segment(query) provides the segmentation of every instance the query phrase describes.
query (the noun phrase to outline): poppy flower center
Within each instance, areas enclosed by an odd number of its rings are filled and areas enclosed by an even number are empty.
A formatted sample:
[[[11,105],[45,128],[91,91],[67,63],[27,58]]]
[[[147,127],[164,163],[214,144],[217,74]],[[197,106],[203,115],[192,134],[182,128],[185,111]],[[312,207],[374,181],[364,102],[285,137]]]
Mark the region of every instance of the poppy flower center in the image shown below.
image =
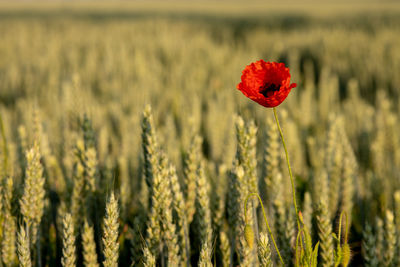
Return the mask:
[[[269,83],[263,84],[265,85],[260,86],[260,90],[259,91],[263,96],[267,97],[272,96],[275,91],[279,91],[281,86],[279,85]]]

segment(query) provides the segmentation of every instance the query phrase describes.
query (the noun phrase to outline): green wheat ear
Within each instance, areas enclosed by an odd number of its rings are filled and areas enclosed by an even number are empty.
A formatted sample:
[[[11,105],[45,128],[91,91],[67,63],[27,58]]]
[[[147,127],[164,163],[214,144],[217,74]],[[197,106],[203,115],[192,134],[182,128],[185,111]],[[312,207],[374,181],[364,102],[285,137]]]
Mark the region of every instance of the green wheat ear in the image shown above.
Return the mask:
[[[321,198],[319,205],[318,205],[316,213],[317,213],[316,217],[318,230],[318,236],[320,244],[320,262],[321,266],[332,266],[334,258],[333,257],[334,247],[332,235],[332,227],[328,209],[327,208],[325,198]]]
[[[211,262],[211,254],[212,256],[211,250],[207,243],[207,242],[203,244],[200,253],[200,259],[199,257],[198,267],[213,267],[213,265]]]
[[[396,249],[396,234],[394,222],[394,217],[392,212],[388,210],[387,210],[385,215],[384,232],[385,244],[383,258],[386,267],[387,266],[391,266],[392,263],[395,257]]]
[[[266,137],[267,143],[264,150],[264,154],[262,167],[263,183],[266,185],[260,188],[261,193],[265,194],[265,203],[272,203],[277,196],[276,192],[276,188],[277,184],[275,180],[280,172],[280,165],[279,167],[280,159],[280,153],[279,134],[275,128],[275,124],[272,118],[268,117],[266,121]]]
[[[3,214],[3,232],[1,246],[1,256],[3,261],[6,266],[10,266],[14,265],[17,258],[16,251],[16,235],[17,227],[16,220],[12,214],[12,201],[13,183],[13,179],[10,177],[5,178],[5,183],[1,191],[3,198],[3,205],[4,209]]]
[[[82,237],[83,257],[83,261],[85,266],[88,267],[97,267],[99,266],[97,258],[96,247],[96,246],[94,238],[94,231],[92,226],[89,226],[88,222],[85,220],[82,231]]]
[[[229,238],[224,230],[221,230],[220,233],[220,248],[222,255],[222,263],[223,267],[229,267],[230,263],[230,253],[231,249],[229,241]]]
[[[187,222],[186,213],[186,205],[182,191],[179,183],[177,174],[174,166],[170,165],[168,169],[168,175],[170,180],[170,184],[173,200],[172,207],[174,212],[176,216],[175,217],[176,231],[178,238],[179,253],[182,259],[182,264],[187,264],[190,257],[190,249],[189,234],[189,230]]]
[[[85,215],[84,205],[84,201],[86,194],[84,186],[85,186],[84,173],[84,168],[81,163],[77,161],[74,167],[73,183],[73,187],[70,201],[71,205],[71,215],[73,219],[74,223],[74,227],[75,231],[79,231],[83,219]]]
[[[249,250],[243,235],[244,228],[246,223],[245,220],[245,216],[242,204],[245,200],[247,190],[243,190],[243,188],[246,188],[245,178],[245,174],[242,166],[241,166],[236,159],[233,164],[232,170],[229,177],[229,187],[227,201],[228,218],[228,222],[232,232],[231,237],[231,250],[236,251],[239,256],[239,261],[244,261],[248,259]]]
[[[103,233],[103,251],[105,260],[103,262],[104,267],[118,267],[119,246],[118,239],[118,235],[119,222],[118,224],[119,214],[118,203],[114,196],[112,192],[106,205],[106,212],[104,220]]]
[[[75,237],[74,226],[73,221],[71,216],[68,212],[64,217],[63,224],[63,240],[62,257],[61,262],[63,267],[75,267],[76,265],[76,256]]]
[[[159,177],[161,194],[162,203],[161,201],[162,208],[160,224],[161,224],[163,229],[162,236],[164,240],[164,245],[168,250],[167,259],[169,265],[173,266],[183,264],[178,240],[178,234],[176,228],[176,226],[173,221],[173,212],[172,208],[173,204],[173,199],[172,192],[170,188],[171,184],[171,172],[168,166],[168,162],[165,155],[163,153],[161,156],[160,173]]]
[[[317,201],[315,216],[318,232],[318,239],[320,243],[320,247],[319,251],[320,257],[320,262],[321,266],[332,266],[334,259],[334,241],[332,237],[332,225],[330,217],[330,212],[328,206],[329,197],[328,196],[328,189],[326,173],[321,173],[318,177],[318,181],[314,181],[314,183],[318,183],[319,192],[315,193],[320,197]]]
[[[273,266],[273,262],[271,254],[271,252],[268,235],[267,233],[260,233],[260,235],[258,243],[258,256],[259,262],[261,267],[271,267]]]
[[[22,267],[31,267],[32,265],[31,261],[30,244],[30,240],[29,235],[26,231],[30,228],[26,228],[27,230],[21,225],[18,233],[17,244],[18,250],[17,248],[19,264]]]
[[[379,263],[377,255],[376,242],[376,237],[372,230],[373,230],[370,224],[368,223],[367,223],[364,228],[363,235],[362,248],[362,252],[365,266],[369,267],[378,266]]]
[[[32,243],[35,243],[37,239],[37,233],[42,217],[44,209],[44,203],[45,191],[44,187],[45,179],[43,175],[43,167],[41,163],[41,155],[39,150],[39,146],[36,141],[33,148],[26,152],[27,165],[25,177],[24,188],[23,194],[20,200],[20,209],[23,216],[25,222],[31,229]]]
[[[332,118],[330,121],[327,137],[326,139],[327,141],[325,153],[325,166],[327,170],[329,181],[329,199],[328,206],[330,210],[330,217],[333,218],[336,214],[339,203],[339,199],[340,183],[343,164],[343,147],[341,144],[339,139],[340,127],[339,118]]]
[[[148,209],[146,231],[146,241],[148,248],[147,248],[154,257],[157,258],[159,253],[159,248],[162,241],[161,238],[161,230],[160,215],[163,211],[164,207],[163,202],[164,202],[162,192],[163,194],[162,186],[163,180],[160,173],[160,149],[158,144],[154,127],[153,117],[151,113],[151,107],[147,105],[142,115],[141,125],[142,129],[142,146],[144,163],[143,164],[144,179],[148,190]]]
[[[193,219],[197,229],[200,241],[204,245],[211,246],[212,230],[212,224],[210,207],[209,198],[209,184],[205,175],[204,171],[204,167],[203,163],[199,166],[198,173],[198,178],[196,181],[196,194],[195,205],[196,211]]]
[[[194,135],[191,139],[191,143],[189,148],[185,156],[184,161],[184,191],[186,199],[186,211],[188,218],[188,223],[191,223],[196,209],[195,207],[196,191],[196,181],[198,177],[198,170],[201,163],[201,149],[202,139],[199,135]]]
[[[151,253],[147,246],[143,248],[143,257],[142,262],[144,267],[155,267],[156,265],[156,260],[154,256]]]
[[[376,247],[376,254],[379,265],[384,265],[384,260],[383,256],[385,252],[385,235],[384,224],[383,220],[379,217],[378,216],[375,220],[375,229],[376,243],[375,241]]]

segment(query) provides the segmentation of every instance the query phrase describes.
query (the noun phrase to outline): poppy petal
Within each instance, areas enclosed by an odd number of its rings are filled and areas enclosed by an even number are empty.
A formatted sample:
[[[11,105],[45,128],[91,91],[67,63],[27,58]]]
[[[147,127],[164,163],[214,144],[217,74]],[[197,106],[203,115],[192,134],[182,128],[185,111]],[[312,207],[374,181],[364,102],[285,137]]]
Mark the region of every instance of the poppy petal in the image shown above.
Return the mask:
[[[237,89],[241,91],[245,96],[265,107],[274,107],[279,105],[286,99],[292,88],[294,88],[298,85],[295,83],[290,84],[290,75],[289,68],[285,67],[284,63],[270,62],[266,62],[261,59],[261,60],[254,62],[249,65],[242,71],[241,82],[237,85]]]

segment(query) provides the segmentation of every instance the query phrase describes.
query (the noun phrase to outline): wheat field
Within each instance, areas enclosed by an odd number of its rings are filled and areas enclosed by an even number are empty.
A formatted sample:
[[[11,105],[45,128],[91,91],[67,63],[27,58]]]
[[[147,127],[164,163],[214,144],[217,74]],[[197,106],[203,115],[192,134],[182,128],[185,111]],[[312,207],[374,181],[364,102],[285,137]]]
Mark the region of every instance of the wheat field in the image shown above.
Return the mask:
[[[112,3],[105,1],[98,4],[90,2],[0,3],[0,266],[103,266],[107,267],[126,266],[282,266],[263,217],[264,208],[274,239],[286,266],[400,266],[400,5],[395,2],[365,1],[291,4],[252,2],[248,4],[237,2],[152,2]],[[267,61],[283,62],[291,69],[292,81],[299,84],[277,110],[286,141],[295,180],[297,201],[305,231],[298,231],[285,155],[272,111],[245,98],[236,88],[245,65],[262,58]],[[263,204],[251,197],[250,210],[244,211],[245,200],[250,193],[259,193]],[[300,251],[306,252],[305,258],[317,260],[298,262]],[[312,248],[298,248],[309,243],[302,236],[311,242]],[[316,247],[316,254],[306,254]],[[254,239],[254,246],[245,242]]]

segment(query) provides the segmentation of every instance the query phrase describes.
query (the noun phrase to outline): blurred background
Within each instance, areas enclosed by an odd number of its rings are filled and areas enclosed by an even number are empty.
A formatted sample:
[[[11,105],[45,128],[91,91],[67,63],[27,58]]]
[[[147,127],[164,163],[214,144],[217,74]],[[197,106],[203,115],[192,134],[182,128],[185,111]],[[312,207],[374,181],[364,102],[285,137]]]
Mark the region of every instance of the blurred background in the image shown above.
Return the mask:
[[[69,203],[73,185],[74,147],[82,137],[82,122],[89,119],[96,141],[99,180],[106,181],[102,192],[114,188],[120,198],[123,224],[131,227],[136,217],[143,214],[141,186],[143,164],[141,131],[141,119],[145,104],[151,105],[160,145],[177,168],[180,184],[185,185],[183,158],[195,133],[202,137],[202,151],[211,188],[221,199],[209,198],[225,216],[215,226],[216,237],[227,220],[225,201],[227,178],[236,154],[235,115],[239,114],[246,122],[254,121],[258,129],[256,151],[258,180],[266,179],[272,112],[245,98],[236,88],[245,66],[258,59],[283,62],[291,69],[292,81],[298,84],[278,110],[283,126],[298,187],[298,196],[301,207],[315,207],[319,199],[316,184],[322,172],[328,175],[331,224],[334,232],[337,228],[337,214],[344,209],[351,215],[351,243],[354,267],[368,262],[362,245],[366,222],[374,226],[368,236],[376,239],[377,248],[371,249],[380,263],[398,262],[400,242],[386,243],[391,233],[394,240],[400,240],[400,194],[396,205],[395,193],[400,187],[400,1],[215,1],[0,1],[0,110],[9,152],[8,171],[13,176],[17,196],[21,193],[25,168],[24,150],[31,147],[38,135],[44,160],[49,202],[54,213],[62,203]],[[282,198],[285,216],[291,216],[291,190],[281,150],[279,171],[283,174]],[[128,247],[141,248],[140,242],[126,234],[126,245],[121,247],[121,264],[130,263],[134,253]],[[345,170],[345,154],[331,156],[337,147],[354,155],[350,178]],[[317,220],[311,208],[310,219],[314,241],[318,240]],[[396,231],[388,230],[388,213],[395,213]],[[59,262],[60,254],[53,254],[42,260],[51,265]],[[218,249],[216,262],[222,265],[222,250]],[[334,180],[335,165],[341,178]],[[267,190],[259,186],[260,192],[267,196]],[[54,217],[45,223],[56,225]],[[306,194],[312,195],[312,202],[307,202]],[[384,252],[391,249],[393,253],[386,257]],[[18,207],[13,214],[18,219]]]

